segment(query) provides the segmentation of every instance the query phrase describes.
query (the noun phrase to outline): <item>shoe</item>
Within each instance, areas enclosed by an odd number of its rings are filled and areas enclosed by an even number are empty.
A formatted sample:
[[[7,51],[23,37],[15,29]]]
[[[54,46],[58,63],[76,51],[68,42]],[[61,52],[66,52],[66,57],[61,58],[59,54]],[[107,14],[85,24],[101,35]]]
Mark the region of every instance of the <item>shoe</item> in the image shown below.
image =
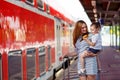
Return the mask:
[[[103,70],[100,69],[98,69],[98,73],[99,73]]]
[[[78,70],[78,74],[82,73],[80,72],[82,71]]]
[[[84,69],[85,70],[82,69],[80,70],[78,70],[78,74],[81,76],[86,76],[86,70]]]
[[[85,71],[85,67],[84,69],[80,69],[81,73],[84,73]]]

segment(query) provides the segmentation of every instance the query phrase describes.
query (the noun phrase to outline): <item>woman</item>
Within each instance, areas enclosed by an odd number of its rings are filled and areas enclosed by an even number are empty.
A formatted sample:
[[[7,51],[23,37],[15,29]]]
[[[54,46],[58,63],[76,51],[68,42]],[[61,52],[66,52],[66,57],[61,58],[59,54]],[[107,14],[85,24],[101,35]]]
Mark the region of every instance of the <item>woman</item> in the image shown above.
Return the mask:
[[[67,54],[69,56],[73,56],[77,55],[78,57],[78,72],[80,76],[80,80],[95,80],[96,79],[97,69],[97,62],[96,57],[91,57],[85,58],[85,67],[86,71],[85,75],[80,73],[79,70],[80,72],[81,67],[80,60],[80,56],[89,46],[86,41],[81,38],[85,35],[88,35],[88,38],[92,37],[91,36],[91,34],[89,34],[86,23],[84,21],[80,20],[76,22],[75,27],[73,33],[73,44],[75,48],[75,52]]]
[[[80,58],[82,59],[80,59],[81,63],[81,72],[84,73],[85,73],[84,60],[86,57],[92,57],[97,56],[100,51],[101,51],[102,47],[102,42],[100,33],[101,25],[100,27],[99,23],[92,23],[90,27],[91,32],[92,36],[91,39],[88,39],[88,37],[83,37],[84,40],[88,43],[90,47],[85,51],[84,52],[81,56]]]

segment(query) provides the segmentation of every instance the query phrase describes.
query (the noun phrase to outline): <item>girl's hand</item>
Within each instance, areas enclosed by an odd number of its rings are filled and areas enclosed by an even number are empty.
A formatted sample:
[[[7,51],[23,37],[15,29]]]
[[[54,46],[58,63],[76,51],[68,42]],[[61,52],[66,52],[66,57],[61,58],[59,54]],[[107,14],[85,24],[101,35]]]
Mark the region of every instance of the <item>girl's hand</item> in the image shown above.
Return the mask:
[[[83,40],[87,40],[88,36],[89,35],[84,35],[83,38]]]

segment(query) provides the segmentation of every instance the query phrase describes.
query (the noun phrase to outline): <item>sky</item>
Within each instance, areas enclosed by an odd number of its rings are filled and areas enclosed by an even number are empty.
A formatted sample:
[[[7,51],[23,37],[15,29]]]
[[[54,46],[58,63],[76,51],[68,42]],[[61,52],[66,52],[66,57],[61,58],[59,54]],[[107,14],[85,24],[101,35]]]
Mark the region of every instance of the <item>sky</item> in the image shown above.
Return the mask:
[[[83,7],[79,1],[80,0],[46,0],[47,3],[54,8],[64,14],[64,15],[72,20],[76,21],[79,20],[83,20],[87,23],[88,27],[91,23],[90,19],[88,17]]]

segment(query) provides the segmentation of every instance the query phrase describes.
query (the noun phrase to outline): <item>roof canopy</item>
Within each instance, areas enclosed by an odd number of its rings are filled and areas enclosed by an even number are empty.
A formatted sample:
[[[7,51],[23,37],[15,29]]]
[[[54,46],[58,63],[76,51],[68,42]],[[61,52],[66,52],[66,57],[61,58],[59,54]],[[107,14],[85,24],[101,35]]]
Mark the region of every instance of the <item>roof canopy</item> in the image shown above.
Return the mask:
[[[103,19],[104,23],[104,25],[111,25],[113,21],[120,23],[120,0],[79,0],[83,6],[88,16],[92,22],[99,21],[99,19]]]

